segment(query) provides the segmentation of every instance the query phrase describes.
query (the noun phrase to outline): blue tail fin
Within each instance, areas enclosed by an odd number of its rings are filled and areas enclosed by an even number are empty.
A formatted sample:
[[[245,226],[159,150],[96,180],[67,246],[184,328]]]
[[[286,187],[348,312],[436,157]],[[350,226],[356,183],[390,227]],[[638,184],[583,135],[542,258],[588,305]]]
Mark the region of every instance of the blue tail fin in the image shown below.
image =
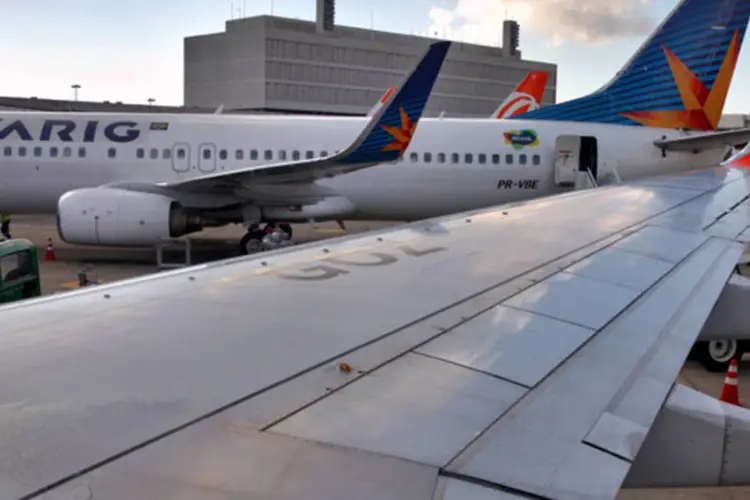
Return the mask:
[[[669,128],[682,128],[702,130],[715,130],[719,122],[746,30],[750,13],[750,0],[681,0],[677,6],[618,74],[603,88],[587,96],[530,112],[513,119],[578,121]]]
[[[405,81],[389,97],[372,117],[367,126],[351,146],[337,156],[336,161],[348,164],[373,163],[384,163],[396,160],[404,154],[414,134],[450,46],[451,42],[441,41],[432,44],[425,55]]]

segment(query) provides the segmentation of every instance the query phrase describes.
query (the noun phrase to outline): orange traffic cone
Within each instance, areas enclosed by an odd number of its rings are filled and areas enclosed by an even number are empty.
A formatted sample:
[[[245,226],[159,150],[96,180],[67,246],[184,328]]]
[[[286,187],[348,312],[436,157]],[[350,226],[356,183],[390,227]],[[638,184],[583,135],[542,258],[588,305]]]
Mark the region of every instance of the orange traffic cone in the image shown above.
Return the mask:
[[[45,255],[45,261],[56,261],[56,257],[54,249],[51,238],[48,238],[48,244],[47,249]]]
[[[737,363],[736,359],[732,359],[730,363],[719,400],[723,402],[738,406],[742,406],[739,401],[738,384]]]

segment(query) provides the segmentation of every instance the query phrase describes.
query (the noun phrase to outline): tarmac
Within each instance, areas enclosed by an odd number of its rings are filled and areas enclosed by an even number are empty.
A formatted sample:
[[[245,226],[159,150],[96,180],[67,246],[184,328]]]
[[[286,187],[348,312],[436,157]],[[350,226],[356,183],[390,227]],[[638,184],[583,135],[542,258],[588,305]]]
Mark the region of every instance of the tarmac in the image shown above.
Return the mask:
[[[89,280],[107,283],[160,271],[156,265],[156,255],[154,249],[128,248],[109,248],[67,245],[59,239],[53,216],[15,216],[11,225],[12,237],[29,239],[38,247],[43,294],[62,293],[78,287],[78,273],[85,270]],[[240,225],[206,230],[191,237],[193,264],[197,264],[240,255],[238,242],[245,231]],[[719,500],[750,499],[750,486],[726,488],[622,490],[616,500]],[[687,361],[676,381],[717,398],[723,385],[724,373],[709,373],[696,362]],[[294,241],[305,242],[346,234],[334,223],[325,223],[316,228],[306,225],[294,225]],[[739,365],[739,388],[741,401],[747,401],[750,396],[750,354]],[[353,233],[382,228],[394,224],[385,222],[351,222],[346,224],[348,232]],[[52,240],[57,260],[52,262],[43,261],[49,237]],[[183,256],[178,252],[165,252],[165,261],[179,261]]]

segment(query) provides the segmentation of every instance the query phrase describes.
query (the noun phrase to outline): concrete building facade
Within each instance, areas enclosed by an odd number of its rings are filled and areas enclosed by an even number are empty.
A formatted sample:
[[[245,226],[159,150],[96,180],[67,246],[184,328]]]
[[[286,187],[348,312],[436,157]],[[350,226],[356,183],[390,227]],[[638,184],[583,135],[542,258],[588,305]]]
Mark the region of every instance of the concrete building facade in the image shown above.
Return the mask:
[[[397,84],[417,62],[433,39],[421,37],[333,25],[331,0],[319,0],[319,14],[317,22],[262,16],[226,21],[225,32],[187,37],[184,41],[184,102],[189,107],[214,108],[222,104],[226,109],[263,111],[361,115],[366,113],[390,86]],[[555,64],[523,60],[518,49],[518,24],[507,20],[503,27],[503,48],[460,43],[453,43],[425,112],[426,116],[436,116],[443,111],[448,116],[488,116],[531,69],[549,71],[549,79],[542,105],[555,104],[557,71]]]

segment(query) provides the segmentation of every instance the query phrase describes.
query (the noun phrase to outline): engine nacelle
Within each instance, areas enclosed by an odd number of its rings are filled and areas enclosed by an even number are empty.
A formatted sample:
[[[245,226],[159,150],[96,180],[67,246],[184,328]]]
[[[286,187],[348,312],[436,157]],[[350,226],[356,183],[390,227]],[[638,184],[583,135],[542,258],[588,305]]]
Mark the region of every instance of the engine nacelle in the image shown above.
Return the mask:
[[[185,214],[180,204],[174,199],[158,194],[148,193],[112,188],[84,188],[67,192],[58,200],[57,215],[57,223],[60,236],[66,243],[115,246],[152,246],[165,238],[173,238],[202,229],[198,219]]]

